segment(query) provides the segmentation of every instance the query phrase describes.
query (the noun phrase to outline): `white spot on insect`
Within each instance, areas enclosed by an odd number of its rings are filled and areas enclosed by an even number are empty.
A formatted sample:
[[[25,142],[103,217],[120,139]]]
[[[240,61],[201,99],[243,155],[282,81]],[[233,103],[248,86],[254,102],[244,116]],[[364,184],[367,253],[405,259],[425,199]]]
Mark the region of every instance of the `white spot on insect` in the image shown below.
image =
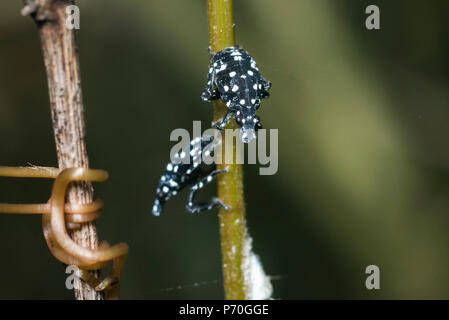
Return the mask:
[[[173,193],[171,194],[176,195],[177,193],[177,191],[175,190],[171,192]]]
[[[169,163],[166,168],[168,171],[172,171],[173,169],[173,167],[171,163]]]
[[[231,101],[227,101],[226,104],[228,107],[231,105]]]
[[[191,150],[190,155],[193,156],[200,150],[197,148],[195,148]]]
[[[241,78],[246,79],[246,74],[245,76],[244,74],[240,76]]]
[[[251,103],[254,104],[255,104],[256,100],[257,99],[251,99]]]
[[[252,116],[247,116],[247,119],[250,120],[251,120]]]
[[[169,183],[171,187],[175,187],[178,186],[178,183],[174,182],[176,181],[170,180]]]
[[[254,84],[253,87],[254,90],[257,90],[258,86],[257,88],[257,84]]]
[[[245,104],[245,100],[243,99],[241,99],[240,102],[241,105],[244,105]]]
[[[236,55],[235,57],[234,55],[234,60],[237,61],[241,61],[242,59],[242,57],[238,55]]]
[[[164,186],[162,189],[162,190],[164,193],[168,193],[169,189],[167,186]]]
[[[257,118],[254,118],[253,121],[255,123],[259,122],[258,121]]]
[[[224,88],[224,89],[226,93],[229,89],[229,86],[225,85]]]
[[[230,77],[234,77],[236,74],[236,72],[234,71],[230,72],[229,75]]]
[[[261,89],[262,87],[261,83],[260,85],[259,83],[258,88]]]
[[[210,176],[209,177],[208,175],[207,180],[209,183],[212,179],[212,177]]]
[[[238,112],[235,114],[240,115],[240,111],[236,111]]]
[[[218,67],[216,70],[216,72],[220,72],[226,69],[227,65],[228,64],[222,64],[219,69]]]
[[[185,158],[186,154],[183,150],[180,155],[181,158]]]
[[[212,73],[213,69],[212,66],[209,70],[209,73]]]
[[[242,119],[242,120],[243,125],[246,121],[245,119]]]
[[[175,166],[173,170],[173,172],[177,173],[176,172],[178,171],[179,167],[180,166]]]
[[[166,176],[164,174],[161,178],[161,181],[165,181],[166,180]]]
[[[239,87],[238,85],[234,85],[232,89],[233,93],[234,92],[238,91]]]
[[[233,51],[231,54],[231,56],[239,56],[242,54],[238,51]]]
[[[249,70],[248,69],[247,73],[252,76],[254,75],[253,71]]]
[[[208,149],[205,153],[206,156],[209,156],[211,153]]]
[[[254,61],[251,63],[251,67],[256,70],[258,70],[256,63]]]
[[[215,67],[217,67],[217,62],[216,62],[212,65]]]

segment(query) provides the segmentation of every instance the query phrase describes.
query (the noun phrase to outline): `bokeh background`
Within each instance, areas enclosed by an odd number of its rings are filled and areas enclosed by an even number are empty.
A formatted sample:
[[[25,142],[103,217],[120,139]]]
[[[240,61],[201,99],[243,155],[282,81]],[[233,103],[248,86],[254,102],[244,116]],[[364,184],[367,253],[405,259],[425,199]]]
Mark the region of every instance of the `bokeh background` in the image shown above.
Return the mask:
[[[267,273],[273,276],[274,297],[284,299],[321,298],[449,298],[449,107],[449,2],[441,0],[424,1],[304,0],[299,1],[235,0],[236,40],[255,57],[265,77],[272,81],[271,98],[258,110],[265,128],[279,128],[279,172],[272,176],[258,176],[258,165],[245,165],[245,186],[249,230]],[[106,201],[105,215],[97,222],[100,238],[113,243],[125,240],[130,246],[122,287],[122,299],[220,299],[224,297],[220,261],[219,232],[216,211],[190,216],[184,209],[187,191],[168,202],[164,215],[156,219],[150,213],[156,186],[169,156],[169,133],[176,128],[192,129],[192,120],[201,120],[204,128],[212,119],[212,106],[198,99],[205,83],[208,64],[208,31],[205,1],[191,0],[152,1],[80,0],[81,28],[78,33],[84,102],[86,109],[88,151],[92,168],[107,169],[110,174],[109,182],[96,186],[96,194]],[[56,165],[56,158],[50,116],[46,78],[37,31],[31,19],[20,15],[22,1],[2,1],[0,5],[0,164],[5,165]],[[0,298],[39,298],[72,299],[74,294],[65,288],[64,266],[50,255],[42,235],[40,216],[0,215]],[[0,202],[39,202],[47,200],[52,182],[0,178]],[[368,31],[365,27],[365,7],[370,4],[379,5],[381,13],[381,31]],[[381,289],[370,291],[365,288],[365,267],[371,264],[379,265],[381,274]],[[215,190],[212,185],[202,196],[212,196]]]

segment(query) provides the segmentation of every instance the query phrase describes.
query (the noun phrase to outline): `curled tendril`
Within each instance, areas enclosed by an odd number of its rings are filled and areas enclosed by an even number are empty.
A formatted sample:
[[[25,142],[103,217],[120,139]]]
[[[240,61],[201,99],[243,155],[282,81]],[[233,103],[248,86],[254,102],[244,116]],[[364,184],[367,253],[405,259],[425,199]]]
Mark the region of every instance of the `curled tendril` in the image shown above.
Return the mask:
[[[67,265],[77,265],[80,269],[78,276],[98,291],[108,291],[108,297],[114,299],[118,298],[121,275],[128,251],[128,246],[124,243],[120,243],[111,247],[107,242],[102,242],[97,249],[86,248],[73,241],[67,232],[67,226],[78,228],[79,224],[95,220],[102,214],[103,202],[98,199],[89,204],[65,204],[65,197],[68,185],[73,181],[80,181],[103,182],[109,177],[106,171],[81,168],[74,168],[66,169],[60,172],[58,168],[40,167],[0,167],[0,176],[32,178],[55,178],[50,200],[44,204],[0,204],[0,213],[31,214],[42,214],[42,220],[43,232],[49,249],[56,258]],[[87,270],[97,270],[106,267],[109,261],[113,261],[109,277],[101,281],[92,276]]]

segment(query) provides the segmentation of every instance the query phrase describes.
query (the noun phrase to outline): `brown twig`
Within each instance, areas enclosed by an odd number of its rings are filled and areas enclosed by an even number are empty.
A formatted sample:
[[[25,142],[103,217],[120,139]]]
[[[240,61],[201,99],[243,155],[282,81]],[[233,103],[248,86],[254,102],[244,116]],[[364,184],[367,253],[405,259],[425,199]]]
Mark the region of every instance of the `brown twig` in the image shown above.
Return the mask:
[[[39,31],[47,75],[51,110],[59,166],[61,170],[67,168],[88,168],[89,164],[86,147],[84,119],[83,115],[84,111],[82,100],[79,61],[75,39],[75,31],[66,27],[66,7],[73,4],[72,1],[60,0],[25,0],[25,6],[21,13],[25,15],[30,15],[35,21]],[[90,182],[77,182],[71,184],[68,193],[68,202],[74,204],[84,204],[93,202],[93,189]],[[95,225],[91,223],[84,223],[80,229],[72,232],[71,237],[80,245],[93,249],[98,248],[98,242]],[[81,281],[75,278],[74,286],[75,296],[77,300],[98,300],[103,299],[103,294],[94,290]],[[94,276],[99,277],[99,273],[95,272]]]

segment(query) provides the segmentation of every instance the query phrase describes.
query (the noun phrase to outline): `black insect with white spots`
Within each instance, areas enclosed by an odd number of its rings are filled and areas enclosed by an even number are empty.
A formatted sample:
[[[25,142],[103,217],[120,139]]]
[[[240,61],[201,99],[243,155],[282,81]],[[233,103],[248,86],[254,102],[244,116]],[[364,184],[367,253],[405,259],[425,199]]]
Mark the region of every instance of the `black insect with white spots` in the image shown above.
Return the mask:
[[[208,75],[208,80],[207,85],[201,96],[204,101],[212,101],[210,100],[221,98],[228,108],[226,115],[222,120],[215,124],[215,127],[222,130],[233,116],[237,123],[241,128],[240,134],[242,142],[247,143],[254,139],[256,136],[255,132],[262,127],[259,117],[255,114],[260,105],[261,99],[269,97],[268,91],[272,84],[261,75],[254,59],[244,50],[237,47],[229,47],[215,54],[212,53],[212,59]]]
[[[194,213],[212,209],[216,207],[221,206],[227,210],[230,209],[220,199],[214,198],[210,201],[206,203],[195,203],[194,200],[197,191],[212,181],[217,175],[227,172],[227,169],[223,170],[216,170],[215,161],[208,165],[202,160],[203,152],[209,157],[213,158],[215,143],[212,136],[209,140],[198,137],[190,142],[190,150],[189,154],[184,151],[181,151],[174,155],[174,159],[167,164],[166,169],[160,180],[156,193],[156,198],[152,210],[153,215],[159,216],[162,212],[166,201],[186,187],[191,186],[187,204],[186,207],[189,212]],[[182,161],[189,157],[188,164]]]

